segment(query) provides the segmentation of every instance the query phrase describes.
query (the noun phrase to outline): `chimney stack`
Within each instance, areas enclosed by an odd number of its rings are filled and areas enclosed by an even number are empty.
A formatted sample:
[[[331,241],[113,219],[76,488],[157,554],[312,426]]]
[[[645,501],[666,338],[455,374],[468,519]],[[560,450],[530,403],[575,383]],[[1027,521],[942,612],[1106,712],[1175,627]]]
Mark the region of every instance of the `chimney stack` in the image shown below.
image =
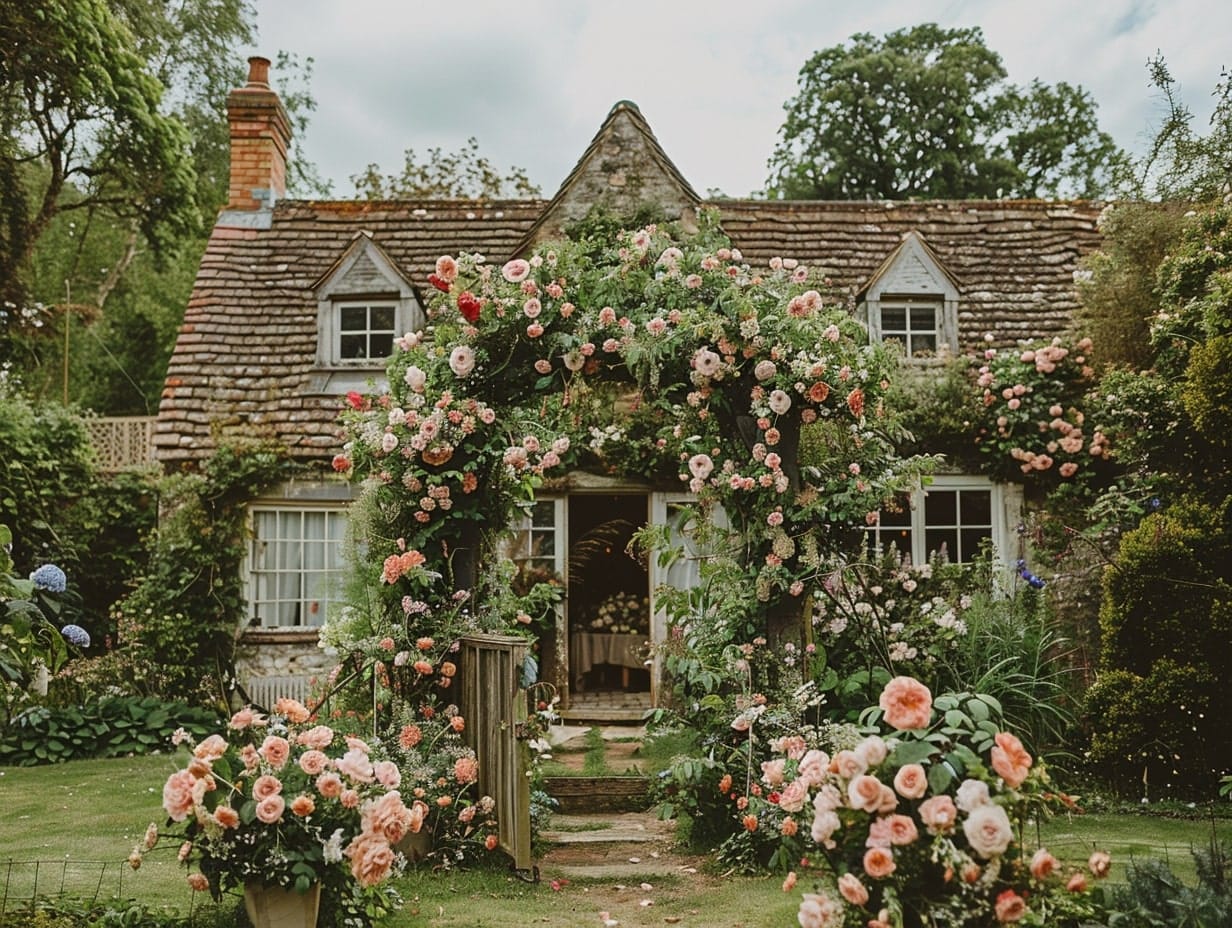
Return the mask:
[[[281,100],[269,85],[270,60],[262,57],[250,57],[248,83],[232,91],[226,101],[230,133],[230,172],[228,209],[252,211],[271,208],[277,200],[285,195],[287,151],[291,140],[291,123]]]

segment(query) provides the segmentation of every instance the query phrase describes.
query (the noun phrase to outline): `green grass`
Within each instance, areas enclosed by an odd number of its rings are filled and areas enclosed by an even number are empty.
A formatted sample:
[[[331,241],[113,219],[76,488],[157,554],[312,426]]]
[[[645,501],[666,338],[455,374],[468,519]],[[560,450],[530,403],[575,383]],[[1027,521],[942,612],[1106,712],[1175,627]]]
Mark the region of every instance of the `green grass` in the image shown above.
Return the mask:
[[[55,893],[61,888],[88,897],[96,887],[102,897],[136,898],[147,905],[171,905],[187,913],[190,904],[202,907],[185,888],[183,868],[175,862],[175,846],[159,846],[135,874],[124,862],[149,822],[162,819],[161,788],[166,776],[174,769],[170,756],[149,756],[129,759],[77,762],[38,768],[0,768],[0,875],[7,868],[11,900],[32,888],[32,861],[39,861],[40,892]],[[439,874],[426,870],[409,873],[397,883],[408,904],[384,923],[383,928],[412,928],[425,925],[487,927],[533,925],[561,928],[598,923],[598,912],[607,909],[623,928],[666,924],[666,918],[681,918],[680,923],[725,928],[794,923],[799,893],[782,894],[779,877],[723,878],[711,873],[656,873],[649,866],[645,875],[605,881],[577,880],[552,889],[550,882],[556,875],[546,867],[540,885],[529,885],[502,871]],[[1232,820],[1187,819],[1102,812],[1053,820],[1040,827],[1040,839],[1058,857],[1081,864],[1095,846],[1110,852],[1114,860],[1113,880],[1124,880],[1125,865],[1134,857],[1163,856],[1185,881],[1194,880],[1190,848],[1209,844],[1213,826],[1219,838],[1232,842]],[[652,891],[639,889],[642,881],[652,884]],[[640,906],[642,899],[653,899],[654,906]]]

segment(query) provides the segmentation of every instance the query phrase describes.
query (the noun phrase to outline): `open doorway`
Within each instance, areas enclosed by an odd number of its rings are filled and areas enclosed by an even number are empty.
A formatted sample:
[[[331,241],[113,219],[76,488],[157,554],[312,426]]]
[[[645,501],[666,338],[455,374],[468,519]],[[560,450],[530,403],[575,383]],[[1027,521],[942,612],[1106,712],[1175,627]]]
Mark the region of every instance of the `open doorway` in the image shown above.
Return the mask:
[[[571,706],[576,707],[623,709],[645,708],[650,706],[651,676],[648,662],[651,656],[650,584],[647,567],[630,553],[630,539],[648,520],[649,495],[641,494],[574,494],[568,498],[568,627]]]

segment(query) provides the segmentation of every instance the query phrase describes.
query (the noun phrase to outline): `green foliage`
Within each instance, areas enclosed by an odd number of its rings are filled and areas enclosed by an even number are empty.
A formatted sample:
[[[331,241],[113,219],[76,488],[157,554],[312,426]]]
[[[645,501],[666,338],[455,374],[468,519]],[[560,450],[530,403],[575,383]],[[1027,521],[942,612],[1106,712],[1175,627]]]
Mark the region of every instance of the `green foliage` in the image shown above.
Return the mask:
[[[1103,650],[1100,674],[1088,698],[1087,712],[1092,733],[1092,761],[1122,791],[1141,779],[1152,789],[1169,786],[1193,795],[1208,795],[1220,776],[1232,770],[1232,749],[1222,733],[1232,706],[1227,687],[1222,684],[1232,670],[1232,587],[1229,583],[1232,543],[1224,513],[1198,501],[1182,499],[1170,508],[1150,516],[1124,537],[1116,564],[1105,570],[1102,612]]]
[[[172,698],[220,697],[231,674],[236,630],[245,623],[247,603],[242,590],[239,566],[245,552],[246,505],[251,499],[295,470],[282,449],[257,446],[244,448],[225,446],[204,462],[199,472],[171,475],[162,484],[161,502],[163,514],[149,544],[149,565],[132,592],[116,605],[114,615],[120,634],[119,646],[133,651],[138,661],[153,661],[165,670],[165,688],[156,695]]]
[[[1230,306],[1232,287],[1228,274],[1232,269],[1232,207],[1221,206],[1200,212],[1186,224],[1178,242],[1158,269],[1162,307],[1151,323],[1151,340],[1157,354],[1157,365],[1163,374],[1175,377],[1184,371],[1192,348],[1204,341],[1222,335],[1232,334],[1232,312]]]
[[[19,907],[14,907],[11,900],[6,911],[0,913],[0,928],[181,928],[186,924],[184,913],[177,908],[162,906],[155,907],[135,900],[112,900],[104,902],[72,899],[61,896],[54,899],[41,898]],[[234,906],[222,908],[198,907],[191,919],[192,928],[234,928],[237,924]]]
[[[1109,167],[1121,157],[1109,136],[1097,128],[1095,103],[1086,91],[1061,82],[1053,88],[1035,79],[1027,88],[1008,85],[1000,56],[986,46],[979,28],[951,29],[925,24],[891,32],[881,39],[867,33],[855,34],[848,43],[820,50],[800,70],[798,94],[784,105],[787,113],[770,165],[769,193],[792,199],[867,199],[1031,197],[1066,195],[1097,196],[1107,187]]]
[[[1100,219],[1101,243],[1099,250],[1084,259],[1083,264],[1089,276],[1076,282],[1081,304],[1075,315],[1075,324],[1100,346],[1101,362],[1107,366],[1121,366],[1137,371],[1148,369],[1154,361],[1149,322],[1161,309],[1157,273],[1160,265],[1177,240],[1184,223],[1185,204],[1178,202],[1121,202],[1108,207]]]
[[[72,0],[54,5],[5,4],[2,23],[9,42],[0,72],[8,140],[0,150],[0,177],[24,190],[17,200],[5,199],[4,223],[8,232],[0,256],[0,278],[8,287],[5,298],[21,302],[20,274],[32,248],[52,217],[62,208],[80,209],[102,207],[138,228],[156,246],[197,227],[199,222],[187,131],[180,121],[161,112],[163,87],[137,52],[137,41],[121,17],[100,0]],[[47,167],[40,178],[23,167],[30,159]],[[82,195],[70,205],[61,200],[70,184]]]
[[[17,715],[0,735],[0,765],[33,766],[89,758],[105,758],[154,753],[170,749],[172,733],[180,727],[201,738],[215,730],[219,720],[215,712],[179,702],[165,702],[156,698],[108,697],[85,702],[78,707],[51,708],[43,706],[29,708]]]
[[[1208,848],[1195,848],[1193,852],[1198,878],[1196,885],[1187,885],[1175,875],[1166,861],[1150,858],[1131,861],[1125,883],[1111,888],[1109,928],[1222,928],[1232,923],[1232,868],[1230,864],[1231,847],[1212,841]]]
[[[1199,436],[1222,451],[1225,459],[1232,448],[1232,335],[1219,335],[1208,339],[1191,350],[1181,394],[1181,400]]]
[[[438,147],[428,149],[426,160],[421,163],[413,149],[408,148],[404,154],[405,162],[400,174],[381,175],[378,164],[369,164],[363,172],[350,178],[360,196],[375,200],[391,199],[468,198],[474,199],[529,198],[540,196],[540,188],[531,182],[523,168],[513,167],[506,172],[493,165],[486,156],[480,154],[477,138],[470,137],[464,147],[455,152],[444,152]]]

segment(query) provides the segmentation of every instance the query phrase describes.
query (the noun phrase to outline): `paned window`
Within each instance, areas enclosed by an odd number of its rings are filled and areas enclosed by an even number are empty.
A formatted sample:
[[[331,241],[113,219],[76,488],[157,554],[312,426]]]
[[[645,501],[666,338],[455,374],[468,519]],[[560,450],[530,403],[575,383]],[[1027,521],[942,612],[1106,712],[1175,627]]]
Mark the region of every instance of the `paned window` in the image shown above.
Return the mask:
[[[881,302],[880,307],[880,334],[883,343],[895,343],[900,346],[906,358],[935,357],[940,340],[940,318],[941,304],[936,301],[922,302],[906,301],[893,303]]]
[[[336,353],[336,360],[341,363],[369,363],[383,360],[392,354],[395,334],[396,308],[394,304],[368,304],[346,303],[337,306]]]
[[[865,532],[870,545],[886,548],[893,544],[899,553],[918,565],[926,563],[939,554],[952,563],[970,563],[988,544],[999,545],[1003,530],[1001,487],[978,478],[938,477],[929,487],[916,491],[897,508],[884,510]]]
[[[343,546],[347,522],[346,510],[338,508],[275,506],[261,505],[250,509],[251,527],[247,572],[250,626],[256,628],[302,628],[322,625],[329,607],[340,600],[344,567]]]

